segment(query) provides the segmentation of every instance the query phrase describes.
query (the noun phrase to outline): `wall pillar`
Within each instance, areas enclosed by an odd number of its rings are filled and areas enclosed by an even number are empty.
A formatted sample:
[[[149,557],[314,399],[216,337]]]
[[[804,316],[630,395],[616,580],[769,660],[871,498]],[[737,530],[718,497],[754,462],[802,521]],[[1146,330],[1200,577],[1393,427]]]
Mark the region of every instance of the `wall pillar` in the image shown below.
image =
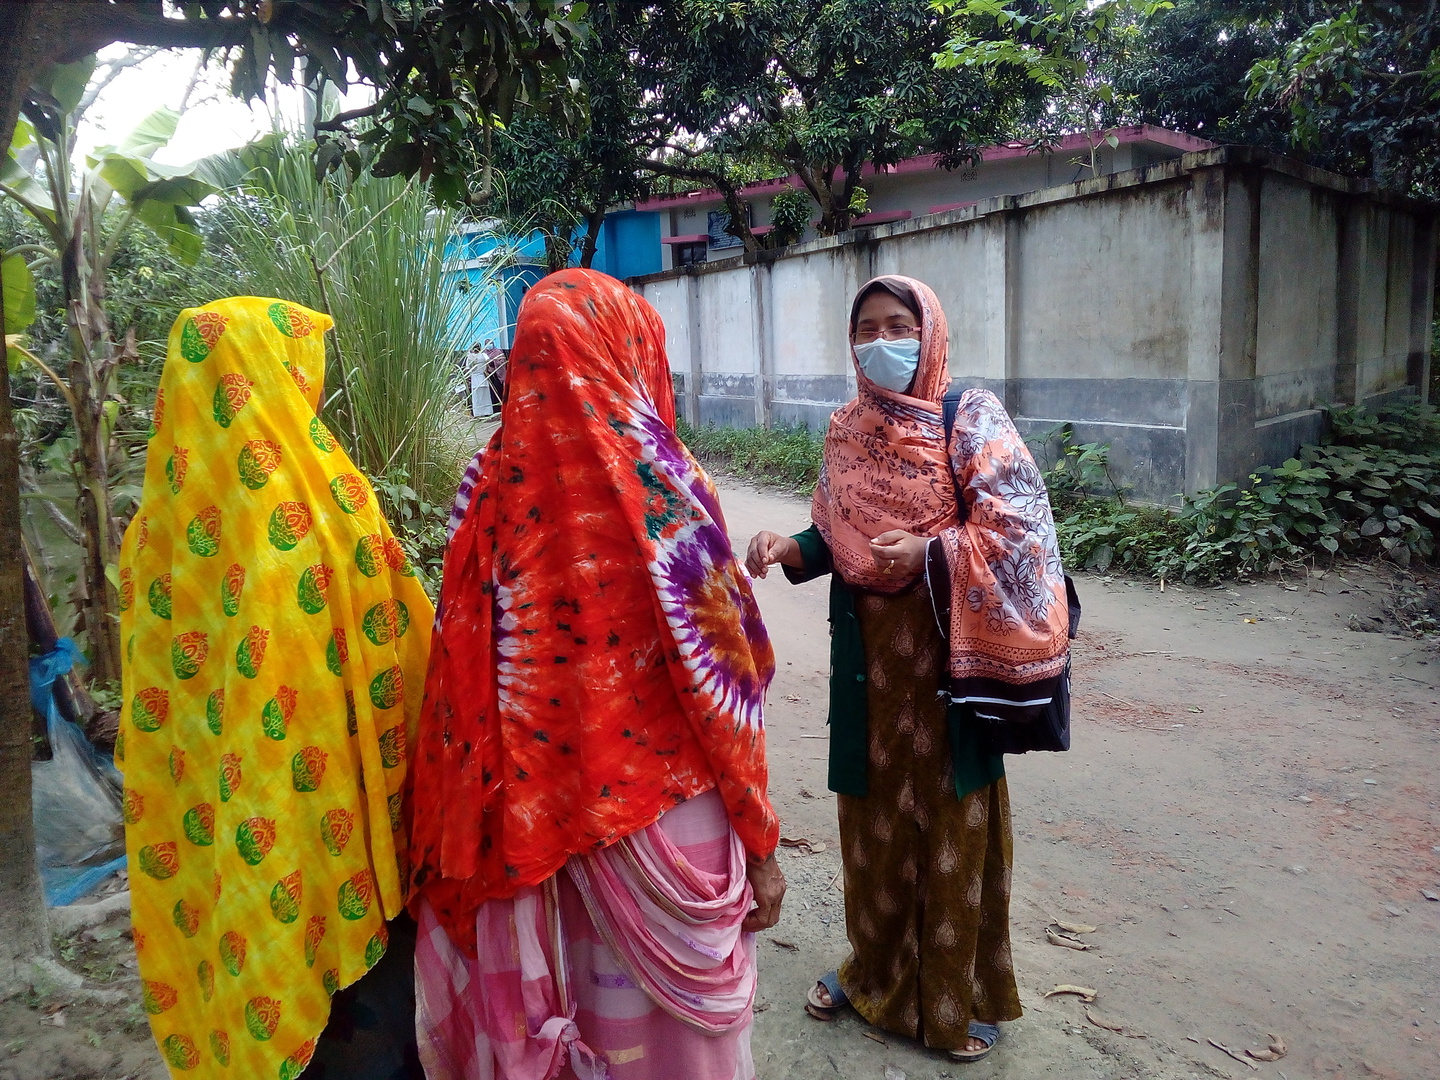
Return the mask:
[[[1431,372],[1436,266],[1436,218],[1432,213],[1417,217],[1414,233],[1412,265],[1410,339],[1407,360],[1407,385],[1416,388],[1420,402],[1428,402]]]
[[[773,329],[774,313],[773,286],[770,261],[754,262],[748,266],[752,322],[755,344],[754,383],[755,405],[755,421],[758,426],[767,428],[771,426],[774,389],[775,354]]]
[[[696,427],[700,427],[700,398],[703,373],[700,283],[698,274],[690,273],[685,281],[685,308],[689,357],[689,371],[686,381],[686,408],[687,422]]]
[[[1018,409],[1018,390],[1014,382],[1018,373],[1020,346],[1020,217],[1012,210],[1013,197],[1007,197],[1002,212],[989,215],[982,220],[984,272],[976,286],[984,290],[984,330],[980,355],[966,359],[969,370],[964,372],[976,385],[994,393],[1013,416]]]
[[[1197,171],[1190,176],[1189,213],[1192,306],[1186,376],[1184,489],[1188,494],[1215,485],[1220,437],[1220,360],[1222,352],[1225,303],[1225,251],[1227,227],[1227,171],[1223,166]]]
[[[1358,400],[1360,299],[1362,284],[1362,269],[1366,265],[1371,231],[1371,217],[1369,203],[1347,198],[1340,204],[1337,223],[1337,245],[1339,253],[1335,307],[1336,327],[1336,353],[1333,401],[1339,404],[1352,404]]]
[[[1220,339],[1216,401],[1216,440],[1214,484],[1243,481],[1257,464],[1255,421],[1255,385],[1258,331],[1261,221],[1263,175],[1260,169],[1246,166],[1230,166],[1226,170]]]

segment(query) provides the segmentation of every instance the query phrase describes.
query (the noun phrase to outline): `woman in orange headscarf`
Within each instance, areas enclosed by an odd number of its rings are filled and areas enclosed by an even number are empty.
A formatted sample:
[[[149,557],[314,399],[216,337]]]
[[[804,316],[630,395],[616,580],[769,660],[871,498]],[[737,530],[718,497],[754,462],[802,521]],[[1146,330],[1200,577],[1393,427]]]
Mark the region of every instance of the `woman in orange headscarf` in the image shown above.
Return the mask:
[[[987,752],[972,721],[976,702],[987,713],[1033,708],[1056,690],[1068,653],[1066,593],[1051,513],[1041,475],[1000,402],[985,390],[969,390],[959,401],[952,432],[947,432],[941,403],[948,385],[946,321],[933,291],[914,279],[887,275],[863,285],[852,307],[850,331],[859,395],[831,418],[810,529],[790,538],[762,531],[751,542],[746,562],[753,574],[779,562],[792,582],[831,573],[832,662],[830,788],[837,792],[851,957],[811,990],[807,1010],[827,1020],[848,1000],[868,1022],[971,1061],[986,1055],[998,1037],[998,1023],[1021,1015],[1007,933],[1012,841],[1002,758]]]
[[[416,966],[420,1053],[430,1079],[548,1080],[558,1075],[629,1080],[750,1080],[749,1036],[755,980],[753,931],[774,924],[784,883],[774,859],[779,824],[768,800],[762,710],[774,658],[746,579],[732,553],[714,488],[674,432],[674,402],[661,322],[652,308],[611,277],[572,269],[549,276],[529,292],[519,313],[500,428],[467,474],[457,503],[408,798],[414,866],[411,906],[421,924]]]

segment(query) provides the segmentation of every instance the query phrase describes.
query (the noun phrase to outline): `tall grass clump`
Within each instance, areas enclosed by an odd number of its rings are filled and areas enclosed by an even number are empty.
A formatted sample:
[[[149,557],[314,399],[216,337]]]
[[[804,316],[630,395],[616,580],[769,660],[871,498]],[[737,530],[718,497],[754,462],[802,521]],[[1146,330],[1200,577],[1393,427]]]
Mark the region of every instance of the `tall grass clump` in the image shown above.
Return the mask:
[[[703,463],[788,488],[800,494],[811,494],[818,480],[824,441],[824,431],[813,432],[803,425],[783,426],[772,428],[734,428],[709,425],[696,428],[682,420],[677,425],[678,433],[697,459]]]
[[[250,174],[241,189],[226,196],[216,215],[218,236],[251,293],[289,299],[332,315],[336,325],[329,338],[324,418],[357,463],[376,482],[382,494],[409,489],[418,504],[448,506],[465,456],[474,448],[463,445],[467,419],[452,327],[466,325],[486,294],[485,282],[462,293],[445,282],[446,252],[458,222],[454,212],[435,205],[419,183],[342,171],[318,179],[308,145],[292,141],[272,165]],[[404,509],[391,504],[392,521]]]

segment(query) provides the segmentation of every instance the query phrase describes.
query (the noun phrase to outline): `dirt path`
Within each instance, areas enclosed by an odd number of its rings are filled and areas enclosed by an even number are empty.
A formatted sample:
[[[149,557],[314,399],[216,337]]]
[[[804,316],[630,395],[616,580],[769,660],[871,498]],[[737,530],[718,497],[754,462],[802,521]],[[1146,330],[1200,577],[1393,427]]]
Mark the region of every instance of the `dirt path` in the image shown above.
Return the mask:
[[[996,1052],[980,1065],[961,1066],[892,1036],[876,1042],[853,1014],[829,1026],[807,1019],[799,1004],[814,977],[846,954],[833,797],[825,789],[826,583],[792,587],[776,574],[756,586],[780,659],[768,717],[773,794],[791,835],[827,845],[809,856],[781,855],[791,886],[780,925],[761,937],[762,982],[753,1046],[763,1080],[910,1077],[1130,1078],[1278,1077],[1284,1080],[1427,1080],[1440,1074],[1440,903],[1423,899],[1422,888],[1440,895],[1440,651],[1433,645],[1347,629],[1380,614],[1381,583],[1362,569],[1294,582],[1197,590],[1082,576],[1078,582],[1086,612],[1075,661],[1074,749],[1008,760],[1015,835],[1014,949],[1026,1016],[1008,1027]],[[164,1077],[138,1005],[69,1007],[65,1028],[41,1024],[43,1001],[31,997],[0,1004],[0,1078]],[[808,523],[807,502],[726,481],[723,502],[739,550],[759,527],[796,532]],[[1044,927],[1054,917],[1098,926],[1085,953],[1045,944]],[[1284,1037],[1289,1055],[1254,1071],[1206,1042],[1263,1050],[1268,1031]],[[1096,1027],[1075,998],[1042,998],[1059,982],[1096,988],[1092,1015],[1143,1039]],[[113,948],[91,964],[97,969],[123,962]]]

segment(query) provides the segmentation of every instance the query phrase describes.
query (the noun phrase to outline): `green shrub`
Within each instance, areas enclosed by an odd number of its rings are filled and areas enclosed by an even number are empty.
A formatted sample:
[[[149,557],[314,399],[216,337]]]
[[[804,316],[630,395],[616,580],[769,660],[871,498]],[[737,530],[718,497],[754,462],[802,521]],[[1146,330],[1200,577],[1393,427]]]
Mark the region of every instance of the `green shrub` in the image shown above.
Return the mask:
[[[1043,445],[1060,444],[1060,454],[1045,474],[1056,509],[1062,551],[1070,565],[1104,570],[1115,560],[1127,570],[1203,582],[1235,574],[1258,575],[1311,557],[1384,555],[1401,566],[1434,558],[1440,518],[1440,410],[1416,405],[1375,414],[1351,406],[1330,410],[1331,431],[1325,444],[1307,446],[1279,467],[1258,469],[1242,484],[1225,484],[1187,497],[1178,515],[1156,509],[1127,506],[1108,473],[1108,445],[1074,444],[1069,426],[1041,435]]]
[[[704,464],[718,466],[752,478],[764,480],[806,495],[812,492],[818,480],[825,432],[812,432],[804,425],[782,426],[774,428],[733,428],[710,425],[695,427],[682,420],[677,425],[678,433],[694,455]]]

